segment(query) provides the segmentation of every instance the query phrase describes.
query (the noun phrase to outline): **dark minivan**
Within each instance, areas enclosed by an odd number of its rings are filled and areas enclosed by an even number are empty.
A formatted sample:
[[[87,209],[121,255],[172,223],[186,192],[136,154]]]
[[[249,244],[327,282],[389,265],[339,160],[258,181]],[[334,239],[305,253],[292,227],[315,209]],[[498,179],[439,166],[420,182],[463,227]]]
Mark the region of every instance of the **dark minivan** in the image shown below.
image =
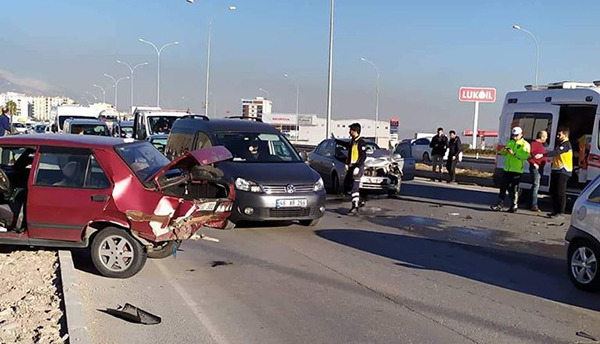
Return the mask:
[[[315,226],[324,215],[326,198],[323,182],[318,173],[305,164],[287,138],[271,125],[253,120],[227,119],[210,119],[204,116],[190,115],[177,120],[173,125],[165,151],[166,157],[173,159],[190,151],[213,146],[224,146],[233,154],[233,159],[217,163],[217,167],[225,174],[224,178],[234,184],[236,192],[234,207],[228,228],[234,228],[239,221],[297,221],[306,226]]]

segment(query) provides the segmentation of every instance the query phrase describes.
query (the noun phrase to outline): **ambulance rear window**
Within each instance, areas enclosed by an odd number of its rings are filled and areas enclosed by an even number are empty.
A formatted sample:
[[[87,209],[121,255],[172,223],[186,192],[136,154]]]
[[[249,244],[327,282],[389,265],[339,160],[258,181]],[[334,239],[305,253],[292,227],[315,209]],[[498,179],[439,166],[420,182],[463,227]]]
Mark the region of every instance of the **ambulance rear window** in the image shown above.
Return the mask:
[[[523,135],[524,139],[530,142],[536,139],[537,133],[542,130],[547,130],[550,134],[552,127],[552,114],[546,113],[515,113],[511,126],[511,128],[517,126],[521,127],[523,130]]]

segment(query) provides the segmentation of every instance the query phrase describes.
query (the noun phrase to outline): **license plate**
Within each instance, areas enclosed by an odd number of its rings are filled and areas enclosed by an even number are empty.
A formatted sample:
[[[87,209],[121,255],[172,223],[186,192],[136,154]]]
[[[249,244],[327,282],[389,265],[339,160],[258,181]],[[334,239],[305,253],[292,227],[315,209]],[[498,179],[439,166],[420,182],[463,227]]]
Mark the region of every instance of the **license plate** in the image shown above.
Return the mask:
[[[379,184],[383,183],[384,179],[379,177],[367,177],[365,181],[367,183],[375,184]]]
[[[213,211],[216,205],[216,202],[208,202],[206,203],[200,204],[198,207],[199,211]]]
[[[282,199],[280,200],[276,200],[276,208],[306,208],[308,204],[307,203],[307,199]]]

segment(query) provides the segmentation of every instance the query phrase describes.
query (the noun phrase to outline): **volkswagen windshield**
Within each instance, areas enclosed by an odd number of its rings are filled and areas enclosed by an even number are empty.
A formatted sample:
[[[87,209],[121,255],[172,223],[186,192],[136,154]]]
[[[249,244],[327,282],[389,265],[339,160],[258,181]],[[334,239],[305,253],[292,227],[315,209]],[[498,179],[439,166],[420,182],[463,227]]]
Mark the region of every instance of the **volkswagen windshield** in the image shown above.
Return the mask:
[[[232,153],[234,162],[253,163],[272,163],[303,162],[296,151],[285,137],[281,134],[249,132],[223,132],[214,134],[216,144],[224,146]]]

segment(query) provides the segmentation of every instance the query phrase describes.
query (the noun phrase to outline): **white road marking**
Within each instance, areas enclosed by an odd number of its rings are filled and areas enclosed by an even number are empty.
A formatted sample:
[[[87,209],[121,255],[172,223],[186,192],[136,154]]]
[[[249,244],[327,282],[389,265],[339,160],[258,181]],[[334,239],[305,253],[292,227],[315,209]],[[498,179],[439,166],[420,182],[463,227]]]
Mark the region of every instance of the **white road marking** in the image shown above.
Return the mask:
[[[155,264],[166,279],[181,297],[194,314],[199,321],[204,326],[215,343],[220,344],[228,344],[227,340],[220,332],[211,319],[210,316],[204,313],[193,299],[180,284],[175,281],[174,277],[170,274],[168,270],[160,260],[154,259],[150,261]]]

